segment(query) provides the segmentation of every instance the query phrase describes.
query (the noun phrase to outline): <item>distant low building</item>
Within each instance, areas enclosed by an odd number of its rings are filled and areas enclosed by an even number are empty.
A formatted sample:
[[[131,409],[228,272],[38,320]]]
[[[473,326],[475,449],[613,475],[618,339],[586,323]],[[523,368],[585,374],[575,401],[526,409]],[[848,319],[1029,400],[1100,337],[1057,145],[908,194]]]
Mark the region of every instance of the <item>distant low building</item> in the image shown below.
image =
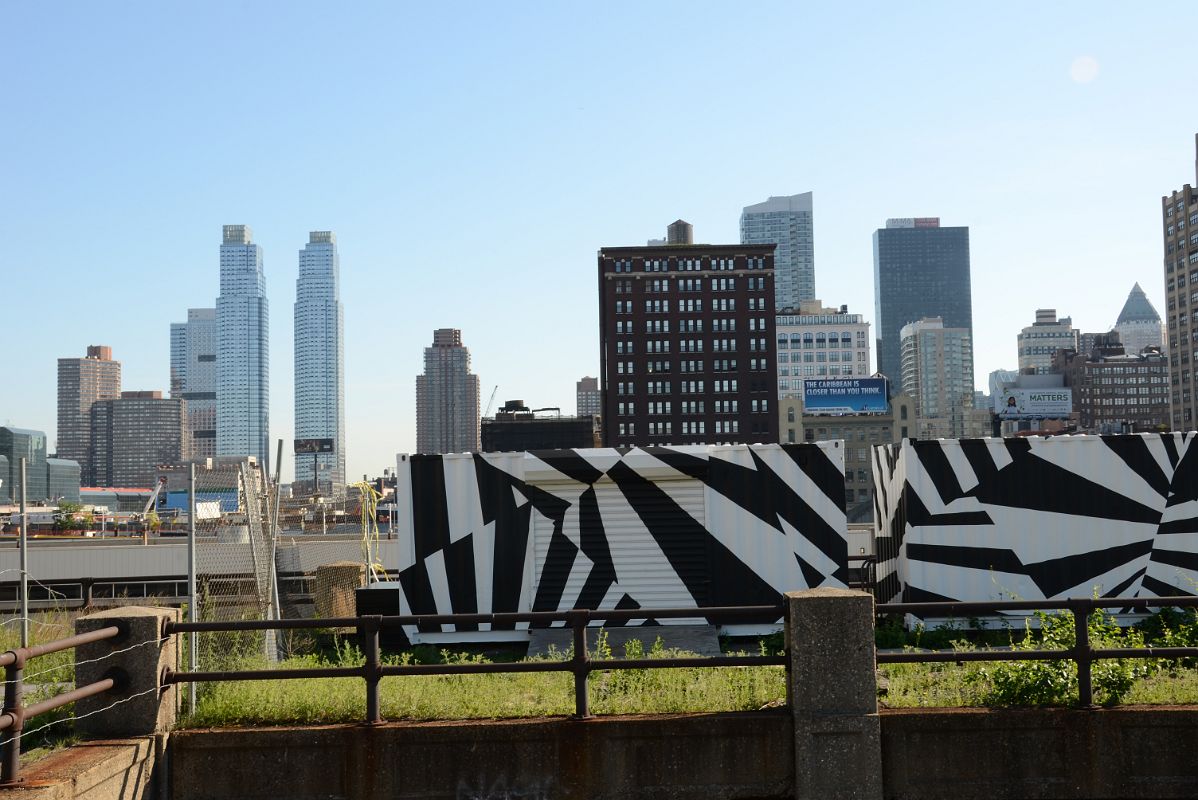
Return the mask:
[[[69,502],[76,503],[80,502],[80,491],[81,465],[75,460],[55,458],[46,459],[47,479],[47,500],[54,502]]]
[[[849,523],[872,521],[874,503],[871,452],[875,445],[893,444],[917,434],[918,425],[913,397],[902,393],[889,398],[886,413],[832,415],[805,413],[801,398],[786,398],[779,402],[779,425],[782,443],[844,440],[846,506]]]
[[[1053,355],[1060,349],[1078,349],[1078,332],[1073,329],[1070,317],[1057,318],[1056,309],[1036,309],[1035,322],[1021,330],[1017,337],[1019,372],[1031,371],[1036,374],[1047,374],[1051,372]]]
[[[602,406],[602,397],[597,378],[586,376],[576,382],[576,414],[580,417],[600,415]]]
[[[190,458],[190,438],[187,431],[186,401],[181,398],[163,398],[159,391],[122,392],[120,399],[96,401],[90,410],[92,463],[89,473],[97,484],[104,486],[135,487],[153,486],[158,465],[182,462]]]
[[[1135,283],[1120,313],[1114,328],[1118,333],[1126,352],[1130,354],[1138,354],[1149,348],[1155,347],[1163,353],[1165,349],[1165,329],[1160,316],[1139,285]]]
[[[785,308],[776,312],[775,321],[779,398],[802,398],[804,381],[811,379],[850,377],[866,377],[871,374],[870,353],[872,343],[869,324],[861,314],[849,314],[847,306],[824,307],[820,300],[804,301],[796,308]]]
[[[1111,342],[1120,343],[1119,335],[1117,331],[1112,330],[1107,332],[1085,332],[1079,333],[1078,338],[1077,352],[1083,359],[1088,358],[1096,347],[1107,347]]]
[[[918,438],[959,438],[975,435],[977,415],[973,414],[974,386],[972,341],[970,331],[965,328],[945,327],[942,318],[933,317],[906,324],[901,328],[901,389],[915,400],[921,428]]]
[[[141,512],[152,493],[152,488],[142,488],[124,487],[120,488],[104,487],[81,487],[80,492],[79,502],[85,506],[106,508],[109,513],[130,512]]]
[[[56,505],[59,501],[79,502],[81,465],[77,461],[47,456],[46,434],[42,431],[0,426],[0,505],[17,504],[21,501],[20,459],[25,458],[27,487],[24,495],[28,505],[41,504]]]
[[[591,416],[565,417],[559,415],[539,417],[518,399],[506,402],[493,418],[484,418],[481,422],[481,440],[483,452],[515,452],[533,450],[583,448],[598,447],[595,418]]]
[[[7,472],[0,477],[3,481],[0,491],[0,496],[12,503],[18,503],[21,497],[20,474],[20,459],[25,458],[27,483],[25,494],[28,503],[39,503],[47,499],[47,435],[42,431],[12,427],[0,427],[0,453],[7,461]]]
[[[1122,346],[1096,347],[1088,359],[1073,351],[1060,351],[1054,359],[1054,366],[1064,377],[1065,385],[1072,389],[1074,406],[1078,414],[1079,432],[1107,434],[1112,433],[1153,432],[1168,430],[1170,420],[1168,359],[1159,349],[1150,349],[1142,353],[1130,354],[1122,352]]]

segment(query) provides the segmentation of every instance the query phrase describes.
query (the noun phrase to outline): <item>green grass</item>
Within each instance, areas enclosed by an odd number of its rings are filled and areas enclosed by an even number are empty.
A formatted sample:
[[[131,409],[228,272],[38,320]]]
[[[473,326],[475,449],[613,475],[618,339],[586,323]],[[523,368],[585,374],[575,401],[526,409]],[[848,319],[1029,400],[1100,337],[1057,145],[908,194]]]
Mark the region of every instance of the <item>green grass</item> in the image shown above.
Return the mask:
[[[74,678],[74,650],[66,650],[37,657],[28,662],[24,671],[25,680],[23,702],[27,705],[46,699],[66,689],[73,688]],[[30,763],[53,751],[68,746],[78,740],[69,721],[73,715],[73,703],[23,721],[27,732],[51,724],[44,730],[22,735],[21,764]],[[31,645],[48,643],[74,634],[74,621],[80,612],[72,611],[48,611],[31,615],[29,628]],[[0,621],[0,653],[20,647],[20,624],[17,617],[2,617]]]
[[[988,701],[993,686],[992,673],[994,662],[973,662],[962,664],[885,664],[879,666],[879,672],[889,681],[888,692],[879,698],[881,706],[892,708],[981,707],[995,705]],[[1120,705],[1183,705],[1198,704],[1198,667],[1153,670],[1149,675],[1136,681],[1129,692],[1124,696]]]
[[[393,676],[382,679],[380,689],[383,717],[394,720],[531,718],[568,715],[574,713],[573,678],[568,672],[429,676]],[[784,700],[787,680],[783,667],[744,667],[740,668],[692,668],[612,670],[592,673],[588,684],[591,713],[602,715],[755,710]],[[182,723],[194,727],[261,724],[360,722],[365,716],[364,682],[358,678],[293,681],[258,681],[215,683],[202,687],[197,713]],[[344,648],[333,657],[308,656],[289,659],[279,667],[360,666],[363,658],[354,648]],[[442,651],[441,660],[459,663],[491,661],[482,655],[452,654]],[[676,651],[664,650],[657,642],[647,654],[649,658],[682,655]],[[641,643],[629,643],[627,657],[645,656]],[[601,638],[594,656],[607,659],[611,655]],[[389,658],[388,663],[416,663],[411,654]],[[262,668],[261,661],[244,660],[240,668]]]

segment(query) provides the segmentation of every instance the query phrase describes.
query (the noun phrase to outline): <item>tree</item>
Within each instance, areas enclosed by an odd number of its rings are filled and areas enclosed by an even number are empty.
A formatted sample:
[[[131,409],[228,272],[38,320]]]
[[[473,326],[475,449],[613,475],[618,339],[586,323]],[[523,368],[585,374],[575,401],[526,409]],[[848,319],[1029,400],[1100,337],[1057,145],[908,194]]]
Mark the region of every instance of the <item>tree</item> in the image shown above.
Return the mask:
[[[81,504],[68,501],[61,501],[58,506],[54,516],[54,529],[62,531],[71,529],[77,525],[76,515],[83,509]]]
[[[156,511],[151,510],[145,517],[145,525],[151,530],[157,532],[161,527],[161,520]]]

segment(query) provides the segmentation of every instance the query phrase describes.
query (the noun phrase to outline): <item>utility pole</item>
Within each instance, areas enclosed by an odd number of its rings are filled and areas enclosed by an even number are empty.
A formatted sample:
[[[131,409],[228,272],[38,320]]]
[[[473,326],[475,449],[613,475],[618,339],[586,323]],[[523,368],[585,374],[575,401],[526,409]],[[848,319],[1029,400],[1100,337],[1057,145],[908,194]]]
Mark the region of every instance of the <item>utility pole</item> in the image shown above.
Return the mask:
[[[188,562],[188,622],[198,622],[196,576],[196,532],[197,528],[196,513],[196,467],[194,462],[190,463],[188,501],[189,509],[188,546],[187,550]],[[198,653],[198,641],[196,632],[192,632],[188,635],[189,645],[189,661],[188,668],[192,671],[197,671]],[[196,682],[189,682],[189,713],[193,716],[196,712]]]
[[[25,457],[21,457],[19,466],[21,484],[20,505],[21,521],[19,539],[20,604],[21,626],[21,634],[20,639],[22,648],[29,646],[29,628],[28,559],[28,522],[27,499],[27,462]]]

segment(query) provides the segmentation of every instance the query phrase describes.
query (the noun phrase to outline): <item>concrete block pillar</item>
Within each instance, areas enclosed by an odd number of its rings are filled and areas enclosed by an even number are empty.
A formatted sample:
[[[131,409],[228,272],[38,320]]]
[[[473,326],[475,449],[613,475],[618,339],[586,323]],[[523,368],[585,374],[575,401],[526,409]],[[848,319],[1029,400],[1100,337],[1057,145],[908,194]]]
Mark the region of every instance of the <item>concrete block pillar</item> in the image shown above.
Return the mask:
[[[118,687],[114,690],[76,702],[76,730],[83,735],[97,737],[113,737],[146,735],[168,731],[174,725],[176,704],[174,684],[162,691],[161,678],[165,669],[176,669],[176,649],[172,640],[164,638],[162,632],[166,621],[179,619],[180,610],[170,608],[120,607],[80,617],[75,622],[75,633],[85,633],[113,625],[124,628],[124,636],[76,647],[76,685],[81,686],[112,676],[119,676]]]
[[[799,800],[879,800],[883,797],[880,725],[877,710],[873,596],[860,590],[814,589],[786,594],[787,612],[786,628],[790,670],[788,692],[794,720],[796,796]]]

